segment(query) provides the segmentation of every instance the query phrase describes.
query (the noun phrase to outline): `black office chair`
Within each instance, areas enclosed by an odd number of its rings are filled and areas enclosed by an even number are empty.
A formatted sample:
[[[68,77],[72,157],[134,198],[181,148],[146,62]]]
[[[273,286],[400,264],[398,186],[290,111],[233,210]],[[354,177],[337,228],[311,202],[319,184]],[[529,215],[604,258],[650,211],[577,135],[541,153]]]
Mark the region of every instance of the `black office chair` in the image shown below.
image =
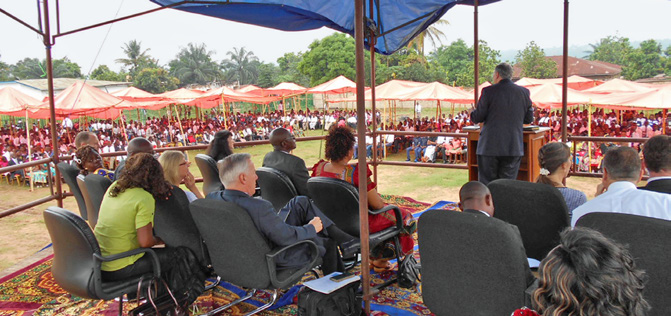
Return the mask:
[[[627,246],[635,261],[637,268],[644,270],[647,275],[647,281],[644,290],[644,297],[652,307],[648,315],[671,315],[671,304],[669,286],[671,282],[671,269],[669,269],[668,255],[671,251],[671,221],[629,214],[609,213],[596,212],[584,215],[578,219],[576,226],[592,228],[619,243]]]
[[[99,245],[89,225],[79,216],[62,208],[54,207],[49,207],[43,214],[45,222],[53,244],[54,257],[51,269],[54,279],[59,286],[70,293],[83,298],[108,300],[119,297],[119,316],[123,311],[123,295],[129,293],[136,293],[140,279],[147,283],[151,280],[160,276],[160,266],[158,258],[151,248],[140,248],[119,254],[103,257],[100,250]],[[101,264],[103,263],[141,253],[144,253],[152,258],[153,273],[145,275],[112,282],[101,281]]]
[[[359,196],[357,188],[343,180],[325,177],[313,177],[308,180],[307,187],[310,195],[318,207],[327,217],[333,221],[338,228],[351,235],[356,237],[360,237],[359,208]],[[393,240],[395,244],[395,251],[400,263],[401,246],[398,237],[403,228],[403,222],[400,210],[396,205],[389,205],[379,210],[369,210],[369,214],[380,214],[394,209],[397,225],[369,235],[369,242],[370,250],[388,240]],[[380,288],[392,284],[397,279],[392,279],[377,287]]]
[[[218,278],[215,282],[209,285],[204,289],[207,290],[213,288],[219,283],[220,279],[212,270],[210,258],[199,231],[194,221],[189,208],[189,202],[187,197],[183,190],[176,186],[172,186],[172,192],[168,199],[156,200],[156,211],[154,217],[154,231],[155,235],[165,242],[166,246],[171,247],[187,247],[195,254],[198,260],[207,269],[211,271],[210,276]]]
[[[195,159],[196,163],[200,171],[203,178],[203,187],[204,195],[217,191],[224,190],[224,186],[221,182],[217,165],[217,163],[214,159],[207,155],[203,154],[196,154]]]
[[[92,202],[88,189],[85,183],[85,176],[81,174],[80,174],[76,177],[76,181],[79,188],[82,196],[85,202],[87,215],[87,222],[88,220],[90,226],[93,228],[96,226],[90,222],[89,214],[92,212],[90,210],[94,208]],[[97,217],[96,219],[96,224],[97,222]]]
[[[271,202],[276,210],[279,210],[283,207],[293,198],[298,195],[296,189],[288,176],[284,173],[276,169],[267,167],[259,167],[256,171],[258,178],[257,182],[261,190],[261,197],[266,200]]]
[[[527,288],[528,269],[524,264],[527,259],[519,236],[511,229],[510,225],[497,219],[475,214],[441,210],[430,210],[421,215],[418,224],[418,237],[422,268],[422,295],[424,303],[435,315],[509,315],[518,308],[529,303],[528,297],[535,284]]]
[[[564,199],[559,190],[549,185],[516,180],[500,179],[489,183],[488,187],[491,192],[495,209],[494,217],[517,226],[520,232],[527,253],[527,257],[542,260],[552,248],[559,244],[559,235],[569,224],[568,209]]]
[[[68,185],[76,200],[79,210],[81,216],[84,220],[88,220],[88,216],[87,211],[86,204],[78,184],[77,181],[77,177],[80,171],[79,169],[65,162],[59,162],[57,166],[65,181]]]
[[[112,184],[111,180],[103,176],[96,174],[88,174],[84,179],[84,183],[86,188],[88,192],[89,200],[89,204],[87,204],[87,208],[88,220],[90,226],[94,229],[97,222],[99,212],[102,201],[107,190]]]
[[[301,280],[302,276],[312,268],[321,263],[317,246],[313,241],[306,240],[281,248],[271,249],[262,235],[260,234],[246,211],[235,204],[213,199],[199,199],[189,204],[195,222],[201,233],[209,252],[214,270],[222,279],[239,286],[252,289],[243,297],[206,314],[213,315],[253,296],[257,289],[268,289],[274,291],[270,302],[248,314],[252,315],[260,312],[273,305],[277,298],[279,289],[286,289]],[[286,269],[278,270],[274,260],[276,256],[290,248],[308,243],[312,252],[311,262],[298,269]]]

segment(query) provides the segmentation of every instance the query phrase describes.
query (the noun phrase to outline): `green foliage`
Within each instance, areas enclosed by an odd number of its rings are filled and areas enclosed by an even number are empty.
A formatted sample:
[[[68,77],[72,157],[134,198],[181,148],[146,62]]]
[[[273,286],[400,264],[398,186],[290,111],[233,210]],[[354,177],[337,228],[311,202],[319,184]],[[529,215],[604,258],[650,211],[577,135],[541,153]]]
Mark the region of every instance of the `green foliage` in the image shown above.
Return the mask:
[[[11,69],[11,77],[16,80],[35,79],[46,78],[47,74],[46,61],[44,60],[40,61],[36,58],[26,58],[16,63]],[[80,67],[77,63],[71,62],[66,56],[62,59],[52,59],[53,75],[54,78],[81,78],[82,76]]]
[[[162,68],[143,68],[134,79],[134,86],[138,88],[154,94],[177,89],[180,80],[171,76],[168,71]]]
[[[118,81],[125,81],[126,74],[124,73],[119,74],[109,69],[107,65],[100,65],[90,73],[90,78],[95,80]]]
[[[666,75],[671,76],[671,45],[669,45],[665,51],[664,66],[664,70]]]
[[[276,60],[279,66],[279,72],[278,74],[279,78],[277,79],[278,83],[283,82],[292,82],[298,84],[302,86],[306,86],[310,84],[310,78],[302,73],[298,70],[298,65],[303,59],[303,54],[300,52],[296,53],[290,52],[292,53],[286,53],[281,57]]]
[[[142,50],[141,43],[136,40],[131,40],[122,47],[127,58],[121,58],[116,60],[116,62],[121,64],[126,67],[128,71],[131,78],[134,79],[137,74],[144,68],[154,68],[158,67],[157,61],[152,58],[146,53],[151,49]]]
[[[257,58],[252,51],[246,50],[244,46],[239,49],[235,48],[227,53],[230,59],[222,60],[221,67],[225,74],[226,82],[231,83],[237,82],[239,85],[243,85],[255,83],[258,76],[258,67],[260,64]]]
[[[622,70],[622,74],[626,80],[635,80],[643,78],[649,78],[664,72],[661,53],[662,53],[662,45],[651,39],[641,43],[639,48],[634,49],[627,57],[626,63]]]
[[[170,61],[169,65],[171,74],[179,79],[182,85],[197,84],[203,85],[215,81],[224,76],[216,62],[212,61],[211,56],[213,52],[207,50],[204,43],[198,45],[190,42],[187,47],[182,49],[177,55],[176,59]]]
[[[272,87],[280,83],[279,79],[279,67],[272,63],[261,63],[258,67],[258,72],[257,85],[262,88],[267,88]]]
[[[429,60],[436,63],[441,66],[446,76],[445,81],[447,84],[459,86],[473,86],[474,80],[474,46],[468,47],[463,39],[459,39],[448,46],[439,46],[436,51],[431,53]],[[500,61],[500,52],[489,47],[486,41],[480,39],[479,46],[479,84],[484,82],[490,80],[496,66]]]
[[[0,61],[0,81],[10,81],[12,80],[11,75],[11,69],[10,65],[9,65],[4,62]]]
[[[62,59],[52,59],[53,71],[53,78],[82,78],[81,67],[77,63],[71,62],[66,56]],[[43,66],[45,63],[43,60]]]
[[[433,25],[449,25],[449,21],[442,19],[435,22],[430,26],[414,38],[407,44],[407,48],[411,48],[416,50],[421,56],[424,56],[425,39],[429,38],[429,40],[435,48],[437,40],[442,46],[442,38],[446,38],[445,34]]]
[[[516,57],[516,62],[522,69],[520,76],[540,79],[547,78],[555,78],[557,75],[557,65],[553,60],[546,58],[543,50],[532,40],[522,51],[519,51]]]
[[[599,40],[599,42],[595,44],[590,44],[592,51],[587,58],[590,60],[595,60],[607,62],[619,65],[626,65],[627,57],[633,50],[628,38],[617,36],[608,36]]]

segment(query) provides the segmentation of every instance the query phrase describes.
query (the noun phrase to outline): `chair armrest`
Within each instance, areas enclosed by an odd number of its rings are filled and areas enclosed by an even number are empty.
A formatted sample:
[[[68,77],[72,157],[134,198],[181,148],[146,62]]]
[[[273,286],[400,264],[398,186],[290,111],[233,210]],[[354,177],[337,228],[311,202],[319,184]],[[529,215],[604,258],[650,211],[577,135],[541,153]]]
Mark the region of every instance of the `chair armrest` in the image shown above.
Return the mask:
[[[380,209],[376,210],[369,210],[369,213],[375,215],[381,214],[386,212],[393,209],[396,219],[397,228],[402,230],[403,228],[403,220],[401,212],[398,206],[394,205],[386,205],[386,206]]]
[[[156,278],[160,277],[161,272],[159,259],[155,252],[150,248],[138,248],[129,251],[104,257],[96,253],[93,254],[94,260],[101,263],[103,262],[107,262],[130,256],[142,253],[146,253],[150,255],[153,269],[153,274]]]
[[[319,250],[316,244],[311,240],[303,240],[296,243],[278,249],[276,248],[266,255],[267,264],[271,282],[275,288],[282,288],[284,287],[293,280],[301,276],[314,266],[319,258]],[[310,249],[312,253],[312,257],[310,261],[309,265],[305,266],[292,274],[288,278],[284,280],[277,280],[275,257],[289,249],[303,244],[306,244],[310,246]]]
[[[524,293],[525,301],[525,306],[532,306],[532,297],[533,293],[539,286],[539,280],[535,279],[527,288]]]

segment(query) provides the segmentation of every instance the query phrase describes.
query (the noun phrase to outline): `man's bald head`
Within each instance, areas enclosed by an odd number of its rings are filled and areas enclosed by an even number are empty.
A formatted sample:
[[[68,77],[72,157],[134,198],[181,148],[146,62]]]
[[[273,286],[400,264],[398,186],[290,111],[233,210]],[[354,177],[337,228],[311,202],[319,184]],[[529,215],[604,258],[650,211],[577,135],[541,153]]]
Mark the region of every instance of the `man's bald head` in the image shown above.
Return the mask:
[[[146,138],[140,137],[136,137],[129,141],[129,143],[127,149],[128,155],[131,156],[138,153],[144,153],[153,154],[154,150],[152,145]]]
[[[92,132],[86,131],[82,131],[77,134],[74,142],[77,149],[81,148],[85,145],[89,145],[96,149],[97,150],[99,150],[99,141],[96,135]]]
[[[459,192],[459,196],[460,200],[459,204],[461,209],[474,209],[483,211],[493,216],[494,209],[490,191],[486,185],[478,181],[470,181],[462,186]]]
[[[284,128],[277,128],[272,131],[270,135],[270,142],[275,150],[280,150],[288,152],[296,148],[296,144],[294,138],[288,130]]]

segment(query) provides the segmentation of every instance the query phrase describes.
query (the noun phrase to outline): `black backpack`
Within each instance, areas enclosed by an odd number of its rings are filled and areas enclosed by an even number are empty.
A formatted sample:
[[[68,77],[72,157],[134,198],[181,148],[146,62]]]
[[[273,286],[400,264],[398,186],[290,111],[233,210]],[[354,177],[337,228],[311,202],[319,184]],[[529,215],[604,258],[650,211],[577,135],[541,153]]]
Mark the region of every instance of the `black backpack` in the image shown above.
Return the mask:
[[[301,316],[360,316],[362,309],[362,298],[356,294],[362,281],[356,281],[345,286],[329,294],[324,294],[313,290],[304,286],[300,291],[298,295],[298,315]]]

